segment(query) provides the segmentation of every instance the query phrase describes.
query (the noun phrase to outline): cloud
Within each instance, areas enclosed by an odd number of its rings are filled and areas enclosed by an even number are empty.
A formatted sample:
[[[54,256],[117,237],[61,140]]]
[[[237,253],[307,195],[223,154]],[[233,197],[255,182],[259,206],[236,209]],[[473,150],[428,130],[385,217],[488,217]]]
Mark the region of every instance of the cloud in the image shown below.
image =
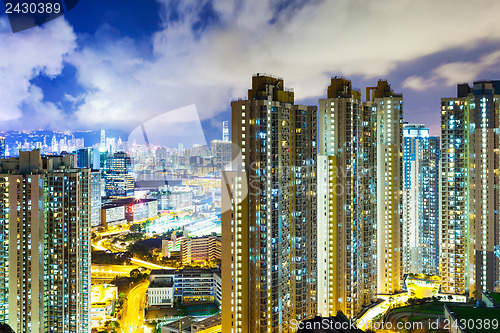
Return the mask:
[[[462,82],[469,82],[477,79],[480,75],[488,70],[495,68],[500,60],[500,50],[483,56],[476,62],[467,61],[469,62],[460,61],[444,64],[432,70],[431,75],[427,78],[416,75],[408,77],[403,83],[403,87],[419,91],[430,89],[441,84],[448,86],[452,86]]]
[[[133,128],[142,122],[168,111],[195,104],[202,122],[228,109],[230,101],[240,97],[245,99],[254,73],[269,73],[284,77],[286,85],[294,88],[297,101],[324,95],[331,75],[358,76],[368,79],[387,76],[396,71],[400,65],[421,57],[455,48],[473,48],[485,41],[500,42],[500,31],[495,13],[500,11],[500,2],[496,0],[483,0],[479,6],[476,2],[465,0],[376,0],[299,1],[243,0],[228,1],[196,0],[157,0],[160,5],[161,24],[148,42],[152,47],[152,55],[147,57],[140,51],[146,41],[99,32],[94,35],[91,43],[82,42],[77,51],[71,52],[73,40],[69,38],[67,47],[60,50],[59,54],[69,53],[66,60],[77,69],[77,82],[84,90],[74,105],[73,124],[86,128]],[[455,63],[441,66],[432,77],[426,78],[419,75],[409,76],[404,86],[416,90],[437,84],[435,75],[448,84],[454,80],[465,81],[478,75],[482,67],[472,63]],[[45,74],[58,76],[61,62],[56,62],[51,66],[29,66],[25,77],[33,77],[33,68],[44,68]],[[26,96],[12,101],[8,109],[16,111],[19,117],[19,102],[26,100]],[[25,79],[20,91],[29,94],[29,82]],[[468,23],[472,17],[482,17],[474,22],[474,29]]]
[[[71,27],[62,18],[46,24],[44,27],[38,27],[19,33],[14,33],[0,29],[0,117],[3,121],[0,126],[16,126],[21,124],[26,125],[27,119],[31,125],[41,126],[62,125],[61,120],[65,117],[53,103],[44,102],[42,90],[30,81],[36,77],[42,75],[52,78],[56,77],[62,72],[64,56],[74,50],[76,46],[75,40],[76,38]],[[0,18],[0,27],[4,25],[5,20]]]

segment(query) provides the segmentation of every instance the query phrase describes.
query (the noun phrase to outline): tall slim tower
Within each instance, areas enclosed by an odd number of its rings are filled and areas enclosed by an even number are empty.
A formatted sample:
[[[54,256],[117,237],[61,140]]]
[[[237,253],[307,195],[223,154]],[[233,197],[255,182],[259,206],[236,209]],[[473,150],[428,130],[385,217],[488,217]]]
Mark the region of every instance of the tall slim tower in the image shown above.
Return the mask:
[[[470,233],[475,239],[474,249],[471,254],[472,266],[476,269],[469,275],[475,279],[471,292],[474,297],[480,297],[482,291],[494,291],[495,285],[500,279],[500,258],[495,256],[495,246],[499,246],[499,234],[500,230],[499,219],[499,185],[499,138],[500,124],[499,113],[500,81],[483,81],[474,83],[468,94],[468,101],[470,116],[470,179],[471,183],[470,190]]]
[[[468,274],[470,262],[470,246],[473,241],[470,237],[469,216],[469,120],[468,100],[465,96],[454,98],[441,98],[441,152],[442,156],[441,179],[441,212],[440,221],[441,225],[440,236],[441,251],[440,264],[440,272],[442,279],[442,292],[464,294],[468,292],[470,283]]]
[[[88,332],[90,328],[90,221],[91,200],[90,189],[92,171],[88,169],[73,169],[73,155],[42,158],[38,150],[28,152],[21,151],[19,157],[2,160],[0,179],[0,190],[3,194],[0,203],[0,234],[3,239],[0,243],[0,271],[0,321],[6,322],[18,332]]]
[[[499,103],[500,81],[476,81],[471,89],[468,84],[458,84],[458,98],[443,98],[441,102],[442,152],[442,179],[441,240],[441,262],[442,288],[444,292],[466,294],[477,297],[481,291],[493,291],[496,282],[500,280],[499,258],[495,254],[495,248],[499,243],[499,219],[498,215],[499,189]]]
[[[103,128],[100,133],[100,150],[103,151],[107,149],[106,144],[106,140],[105,131]]]
[[[373,108],[365,106],[361,99],[360,92],[352,89],[351,81],[337,77],[332,79],[327,92],[327,98],[319,100],[318,177],[318,235],[318,313],[324,316],[335,316],[339,310],[351,318],[360,312],[363,307],[376,300],[376,173],[375,164],[376,160],[375,129],[376,113]]]
[[[291,332],[290,321],[303,319],[316,313],[316,231],[315,227],[316,211],[316,107],[294,105],[294,92],[284,89],[282,79],[256,74],[252,79],[252,87],[248,94],[248,100],[232,101],[232,142],[241,147],[241,162],[233,166],[234,172],[223,172],[222,246],[226,249],[222,257],[223,302],[222,323],[224,332]]]
[[[404,125],[403,131],[404,141],[403,165],[404,172],[403,213],[404,211],[403,230],[403,273],[423,273],[435,275],[439,274],[439,184],[440,142],[439,137],[429,136],[429,129],[421,125]]]
[[[5,139],[4,137],[0,137],[0,158],[5,158],[6,152]]]
[[[368,101],[371,92],[371,101],[366,103],[377,111],[377,164],[377,266],[377,280],[378,294],[392,294],[400,290],[402,278],[402,212],[402,201],[403,179],[402,175],[403,135],[402,131],[403,123],[403,95],[394,93],[387,81],[379,80],[376,87],[370,87],[366,88]]]
[[[222,137],[222,141],[227,142],[231,141],[230,140],[230,136],[229,121],[223,121]]]

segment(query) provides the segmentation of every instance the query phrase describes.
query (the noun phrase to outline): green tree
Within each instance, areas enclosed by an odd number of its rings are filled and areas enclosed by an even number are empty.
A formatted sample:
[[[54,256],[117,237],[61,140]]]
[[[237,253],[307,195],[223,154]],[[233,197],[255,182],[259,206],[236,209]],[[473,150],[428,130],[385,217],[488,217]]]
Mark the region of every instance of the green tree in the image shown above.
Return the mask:
[[[120,328],[120,326],[118,322],[116,321],[107,321],[104,326],[105,327],[107,332],[110,332],[115,333],[117,328]]]
[[[412,318],[413,316],[414,310],[414,306],[417,304],[418,300],[414,298],[410,298],[409,297],[408,302],[411,306],[412,307],[411,316]]]
[[[131,270],[129,274],[131,278],[133,278],[135,281],[140,275],[141,277],[141,274],[139,270],[138,269],[134,269],[132,270]]]

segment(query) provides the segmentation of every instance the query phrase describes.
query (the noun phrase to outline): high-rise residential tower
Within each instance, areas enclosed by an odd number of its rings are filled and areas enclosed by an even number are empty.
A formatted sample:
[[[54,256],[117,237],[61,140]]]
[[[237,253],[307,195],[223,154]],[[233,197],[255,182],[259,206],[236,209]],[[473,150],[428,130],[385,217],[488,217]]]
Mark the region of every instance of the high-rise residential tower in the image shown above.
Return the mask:
[[[387,81],[379,80],[376,87],[366,87],[367,97],[367,106],[375,109],[377,114],[376,125],[377,164],[376,162],[377,176],[377,279],[378,294],[392,294],[400,290],[402,283],[402,217],[403,211],[402,207],[403,175],[402,169],[403,141],[403,95],[394,93]]]
[[[442,291],[449,293],[468,294],[477,298],[481,291],[493,291],[496,282],[500,280],[499,258],[495,254],[495,248],[499,243],[499,219],[498,214],[499,192],[499,107],[500,81],[475,81],[472,88],[467,84],[459,84],[457,98],[442,98],[441,103],[441,149],[442,153],[441,186],[441,258],[440,271],[442,278]]]
[[[351,81],[337,77],[332,79],[327,92],[327,99],[319,99],[318,192],[318,220],[317,224],[318,240],[318,313],[324,316],[335,316],[339,310],[351,318],[358,314],[365,306],[376,300],[376,170],[376,109],[365,105],[361,100],[361,93],[353,89]]]
[[[404,215],[403,224],[403,272],[407,273],[439,275],[439,202],[440,142],[439,137],[429,136],[429,129],[421,125],[404,125],[403,130],[404,141],[403,164],[404,175],[403,210]]]
[[[0,321],[6,322],[18,332],[65,332],[74,333],[90,331],[90,257],[91,177],[94,172],[89,169],[73,169],[73,155],[49,157],[41,157],[39,150],[28,152],[21,151],[19,157],[1,160],[0,189],[2,196],[0,203],[0,271]]]
[[[301,320],[316,313],[316,148],[317,108],[294,104],[294,92],[284,88],[283,79],[256,74],[252,79],[252,88],[248,93],[248,100],[232,101],[232,142],[241,148],[241,159],[233,154],[233,172],[223,172],[222,255],[222,285],[223,291],[222,322],[223,332],[291,332],[291,320]]]

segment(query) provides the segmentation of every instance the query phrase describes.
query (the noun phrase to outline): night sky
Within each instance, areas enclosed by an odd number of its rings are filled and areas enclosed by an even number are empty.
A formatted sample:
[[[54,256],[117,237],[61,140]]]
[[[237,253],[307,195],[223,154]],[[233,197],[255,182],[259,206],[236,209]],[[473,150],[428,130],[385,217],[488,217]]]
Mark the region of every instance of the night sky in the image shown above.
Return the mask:
[[[230,101],[245,97],[251,84],[251,75],[259,72],[284,77],[286,87],[294,88],[297,103],[317,104],[317,99],[324,96],[331,76],[341,76],[351,79],[364,95],[366,86],[375,86],[378,79],[387,79],[395,91],[404,94],[405,121],[429,125],[433,134],[439,134],[440,98],[456,96],[456,83],[485,79],[500,79],[500,30],[498,26],[499,0],[375,0],[281,1],[257,0],[213,1],[209,0],[82,0],[75,8],[64,16],[39,27],[12,34],[6,15],[0,13],[0,118],[0,130],[20,130],[43,129],[71,131],[109,129],[121,131],[125,137],[144,122],[154,123],[158,131],[175,134],[175,138],[188,144],[200,141],[187,139],[200,121],[207,141],[220,138],[222,121],[230,119]],[[166,125],[158,126],[159,121],[165,121]]]

